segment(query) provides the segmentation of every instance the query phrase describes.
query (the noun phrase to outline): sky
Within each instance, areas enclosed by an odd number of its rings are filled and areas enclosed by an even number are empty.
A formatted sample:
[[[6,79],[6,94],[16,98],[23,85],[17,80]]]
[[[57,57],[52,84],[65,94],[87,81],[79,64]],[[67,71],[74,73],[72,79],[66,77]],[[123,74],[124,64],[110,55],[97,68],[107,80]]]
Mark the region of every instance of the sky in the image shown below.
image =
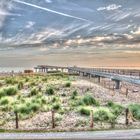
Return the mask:
[[[89,67],[98,66],[140,66],[140,0],[0,0],[0,67],[32,67],[40,64],[53,65],[73,66],[73,65]]]

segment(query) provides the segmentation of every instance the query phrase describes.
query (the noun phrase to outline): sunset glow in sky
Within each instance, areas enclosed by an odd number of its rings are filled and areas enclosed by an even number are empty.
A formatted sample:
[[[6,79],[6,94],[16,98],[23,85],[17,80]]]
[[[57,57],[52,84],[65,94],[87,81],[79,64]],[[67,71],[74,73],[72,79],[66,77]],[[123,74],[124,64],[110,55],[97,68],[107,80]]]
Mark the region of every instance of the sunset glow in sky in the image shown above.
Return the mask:
[[[60,65],[96,66],[140,66],[140,0],[0,0],[0,66],[34,66],[39,64]]]

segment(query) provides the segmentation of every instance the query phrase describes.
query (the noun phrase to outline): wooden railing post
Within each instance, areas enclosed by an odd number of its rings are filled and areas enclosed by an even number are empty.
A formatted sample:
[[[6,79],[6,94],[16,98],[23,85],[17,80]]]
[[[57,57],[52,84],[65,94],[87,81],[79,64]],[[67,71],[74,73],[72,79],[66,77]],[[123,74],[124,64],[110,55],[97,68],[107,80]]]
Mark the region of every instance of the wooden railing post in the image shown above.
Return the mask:
[[[91,128],[95,127],[94,126],[94,122],[93,111],[91,111],[91,121],[90,124],[91,122],[90,127]]]
[[[128,88],[126,88],[126,98],[128,95]]]
[[[56,111],[52,110],[52,128],[55,128],[55,119],[54,118],[55,112]]]
[[[17,111],[15,111],[15,115],[16,123],[16,129],[20,128],[19,127],[18,121],[19,121],[18,115]]]
[[[127,121],[125,122],[127,126],[129,123],[128,117],[129,109],[127,107],[125,111],[126,113],[125,119],[126,118],[125,120]]]

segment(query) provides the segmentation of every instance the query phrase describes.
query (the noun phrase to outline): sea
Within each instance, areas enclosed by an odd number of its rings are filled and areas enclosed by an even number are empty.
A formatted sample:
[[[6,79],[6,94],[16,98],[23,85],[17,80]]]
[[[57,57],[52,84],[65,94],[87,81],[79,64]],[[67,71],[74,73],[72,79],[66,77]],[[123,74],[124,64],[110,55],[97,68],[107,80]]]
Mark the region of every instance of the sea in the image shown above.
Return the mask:
[[[34,68],[32,67],[0,67],[0,73],[4,73],[13,72],[19,73],[17,72],[24,72],[24,70],[34,70]]]

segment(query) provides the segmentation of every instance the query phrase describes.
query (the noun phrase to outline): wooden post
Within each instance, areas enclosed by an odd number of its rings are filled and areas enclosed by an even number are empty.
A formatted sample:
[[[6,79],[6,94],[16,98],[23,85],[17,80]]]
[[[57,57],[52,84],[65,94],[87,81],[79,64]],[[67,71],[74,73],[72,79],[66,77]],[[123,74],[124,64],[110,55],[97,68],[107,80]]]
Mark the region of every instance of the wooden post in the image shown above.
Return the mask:
[[[126,122],[125,122],[127,126],[129,123],[128,117],[129,109],[127,107],[125,111],[126,111]]]
[[[16,129],[20,128],[19,127],[18,122],[18,115],[17,111],[15,111],[15,115],[16,123]]]
[[[55,128],[55,122],[54,115],[55,113],[53,109],[52,112],[52,128]]]
[[[91,121],[90,128],[93,128],[94,124],[93,111],[91,111]]]
[[[126,97],[128,97],[128,88],[126,88]]]
[[[115,86],[113,82],[113,92],[115,90]]]

